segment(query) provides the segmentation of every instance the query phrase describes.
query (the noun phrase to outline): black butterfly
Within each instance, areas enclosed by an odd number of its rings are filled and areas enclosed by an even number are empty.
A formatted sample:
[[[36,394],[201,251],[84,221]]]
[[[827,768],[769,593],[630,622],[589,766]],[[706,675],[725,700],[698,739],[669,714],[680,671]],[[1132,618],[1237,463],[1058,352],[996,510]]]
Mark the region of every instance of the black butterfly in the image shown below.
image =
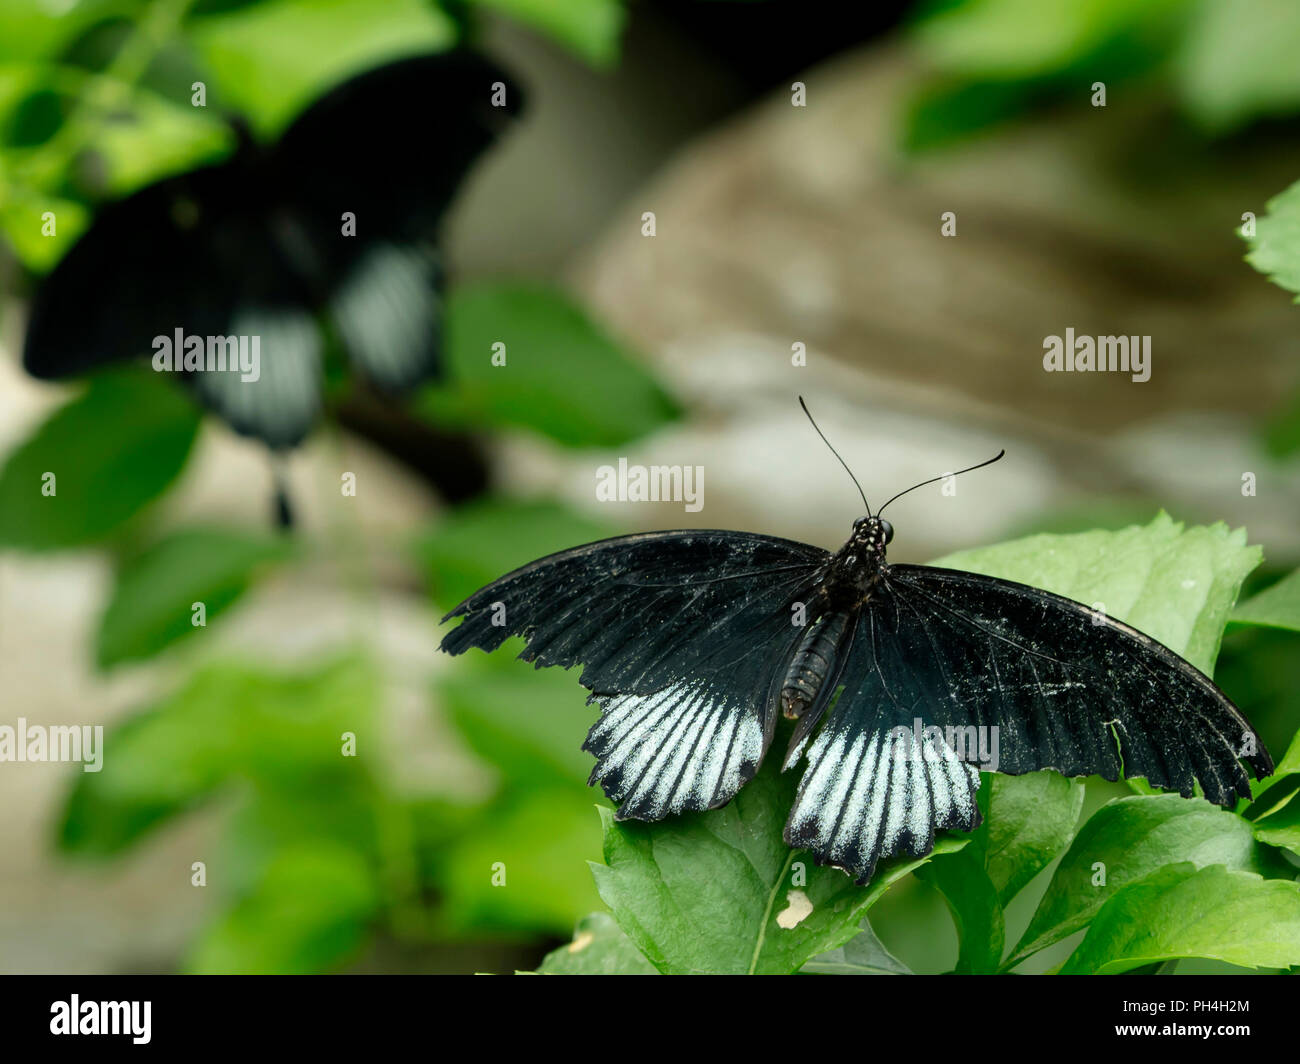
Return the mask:
[[[977,766],[997,738],[995,770],[1014,775],[1052,767],[1066,775],[1139,776],[1189,797],[1196,781],[1210,801],[1226,806],[1251,794],[1241,755],[1261,778],[1272,772],[1272,760],[1247,721],[1210,679],[1152,638],[1077,602],[1016,582],[935,567],[886,564],[893,528],[868,506],[837,553],[796,542],[736,531],[670,531],[618,537],[544,557],[482,588],[446,616],[465,618],[440,644],[451,655],[476,647],[491,651],[516,634],[527,640],[521,658],[542,665],[583,666],[580,680],[603,711],[583,746],[598,759],[589,782],[599,780],[622,818],[648,820],[725,805],[755,773],[771,742],[778,715],[797,720],[782,768],[808,760],[785,830],[785,840],[867,883],[879,858],[902,851],[918,857],[931,851],[936,829],[973,830],[979,823]]]
[[[385,391],[398,392],[434,374],[438,368],[442,275],[435,240],[440,219],[464,173],[517,108],[518,95],[494,65],[467,52],[415,56],[365,72],[326,93],[297,118],[274,146],[262,148],[246,136],[232,159],[159,182],[99,210],[92,225],[39,287],[33,301],[23,357],[28,373],[46,379],[79,374],[107,362],[158,354],[157,337],[217,337],[214,354],[226,353],[225,338],[257,337],[261,356],[256,381],[252,372],[200,369],[185,373],[202,400],[237,430],[279,448],[300,443],[319,413],[326,338],[331,334],[371,381]]]

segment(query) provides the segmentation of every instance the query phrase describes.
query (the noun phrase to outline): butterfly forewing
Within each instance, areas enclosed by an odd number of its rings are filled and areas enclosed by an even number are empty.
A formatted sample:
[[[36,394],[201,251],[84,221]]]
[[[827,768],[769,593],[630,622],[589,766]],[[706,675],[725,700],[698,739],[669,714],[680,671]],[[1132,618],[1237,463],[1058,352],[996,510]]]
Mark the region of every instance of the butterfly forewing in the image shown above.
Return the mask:
[[[1001,725],[999,771],[1015,774],[1051,767],[1069,775],[1142,776],[1155,785],[1191,795],[1195,780],[1210,800],[1223,806],[1250,795],[1249,781],[1238,759],[1243,757],[1261,777],[1272,771],[1272,762],[1247,721],[1206,676],[1157,641],[1079,603],[1025,585],[981,575],[928,567],[898,565],[889,567],[886,592],[870,606],[874,613],[898,615],[898,640],[909,654],[906,663],[895,661],[888,680],[906,688],[941,685],[953,697],[934,700],[937,723],[982,721]]]

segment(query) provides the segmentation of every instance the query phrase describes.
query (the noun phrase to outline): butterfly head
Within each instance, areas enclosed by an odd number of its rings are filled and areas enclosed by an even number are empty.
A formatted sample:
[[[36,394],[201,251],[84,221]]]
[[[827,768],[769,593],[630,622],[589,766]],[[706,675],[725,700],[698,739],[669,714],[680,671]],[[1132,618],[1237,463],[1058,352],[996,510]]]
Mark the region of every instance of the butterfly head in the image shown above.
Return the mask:
[[[877,516],[864,516],[854,522],[850,546],[883,560],[886,546],[890,543],[893,537],[893,528],[890,522]]]

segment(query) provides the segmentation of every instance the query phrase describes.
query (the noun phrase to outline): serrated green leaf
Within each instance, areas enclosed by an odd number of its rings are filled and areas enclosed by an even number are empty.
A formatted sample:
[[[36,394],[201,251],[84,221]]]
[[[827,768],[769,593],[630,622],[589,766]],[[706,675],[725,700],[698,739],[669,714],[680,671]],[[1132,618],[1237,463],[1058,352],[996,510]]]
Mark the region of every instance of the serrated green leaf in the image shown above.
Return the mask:
[[[1294,293],[1300,293],[1300,180],[1268,201],[1265,213],[1257,217],[1254,237],[1245,237],[1252,250],[1245,257],[1247,262],[1275,284]],[[1294,302],[1300,302],[1299,294]]]
[[[1269,869],[1255,842],[1248,822],[1199,798],[1186,799],[1174,794],[1117,798],[1101,808],[1085,823],[1060,863],[1045,894],[1013,954],[1015,962],[1061,940],[1088,924],[1116,892],[1173,862],[1190,861],[1196,868],[1215,864],[1259,873]]]
[[[842,946],[814,957],[800,969],[800,974],[855,975],[902,975],[913,974],[909,968],[889,951],[875,933],[868,918],[861,921],[859,933]]]
[[[1245,529],[1230,530],[1224,525],[1185,527],[1162,512],[1149,524],[1112,532],[1100,531],[1066,535],[1040,535],[947,556],[933,564],[1017,580],[1105,610],[1108,615],[1124,621],[1178,653],[1206,675],[1211,675],[1225,625],[1243,580],[1259,564],[1262,554],[1258,547],[1247,546]]]
[[[66,548],[98,542],[117,531],[164,491],[179,474],[188,457],[200,424],[200,413],[172,380],[135,368],[104,373],[92,380],[85,392],[56,411],[26,442],[13,452],[0,475],[0,546],[34,550]],[[55,495],[42,494],[45,473],[54,473]]]
[[[235,602],[250,585],[259,568],[289,556],[293,545],[286,539],[234,529],[203,528],[180,531],[163,538],[118,572],[116,582],[100,625],[97,642],[97,662],[102,669],[129,660],[150,657],[177,640],[203,630],[192,623],[192,607],[195,602],[203,602],[208,622]]]
[[[427,387],[416,400],[417,411],[435,422],[477,428],[525,428],[569,447],[615,446],[637,438],[678,417],[678,408],[655,380],[562,291],[533,283],[478,283],[454,289],[449,298],[444,338],[450,379]],[[494,344],[505,344],[505,365],[493,365]]]
[[[1061,969],[1062,974],[1115,973],[1170,959],[1190,957],[1218,960],[1245,967],[1282,968],[1300,963],[1300,885],[1286,880],[1268,879],[1217,865],[1199,868],[1188,861],[1163,868],[1117,891],[1098,912],[1083,940]]]
[[[582,918],[578,923],[571,942],[548,953],[535,974],[566,975],[659,975],[607,912],[594,912]]]
[[[816,955],[837,949],[855,936],[866,912],[893,882],[924,864],[928,858],[882,861],[868,887],[858,887],[839,869],[814,866],[809,853],[790,850],[782,840],[782,827],[794,796],[794,773],[782,775],[772,757],[729,805],[708,813],[684,815],[655,825],[613,820],[613,810],[601,809],[605,830],[605,863],[591,866],[599,892],[620,925],[651,963],[663,973],[775,974],[796,972]],[[940,835],[934,853],[954,852],[966,843],[961,837]]]
[[[183,970],[194,974],[308,974],[337,968],[361,945],[378,904],[379,892],[372,870],[361,855],[346,847],[321,841],[293,847],[278,855],[256,887],[199,938],[184,961]]]
[[[1229,618],[1234,623],[1251,624],[1300,631],[1300,570],[1297,570],[1238,605]]]

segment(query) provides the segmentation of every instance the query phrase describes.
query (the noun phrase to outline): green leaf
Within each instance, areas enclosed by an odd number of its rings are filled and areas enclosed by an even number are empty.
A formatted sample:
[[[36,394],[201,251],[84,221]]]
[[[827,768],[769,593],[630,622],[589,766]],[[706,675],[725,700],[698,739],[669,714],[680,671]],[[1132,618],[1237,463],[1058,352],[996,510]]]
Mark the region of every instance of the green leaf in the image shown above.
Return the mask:
[[[1052,770],[1018,776],[990,775],[991,790],[985,822],[980,831],[984,833],[984,867],[1002,905],[1006,904],[1070,844],[1083,806],[1084,787],[1081,781],[1069,779]]]
[[[1300,801],[1288,800],[1275,810],[1253,822],[1255,838],[1267,844],[1300,853]]]
[[[286,850],[319,840],[344,847],[382,862],[381,819],[390,807],[369,773],[324,773],[303,785],[286,787],[255,780],[251,786],[231,788],[238,795],[223,826],[220,848],[208,868],[219,862],[222,889],[242,895],[256,888],[274,861]]]
[[[901,145],[905,151],[918,153],[939,148],[1020,115],[1044,95],[1040,88],[1030,83],[1012,82],[972,82],[944,78],[923,82],[908,99],[901,129]]]
[[[1247,120],[1262,116],[1291,116],[1300,105],[1300,66],[1294,60],[1300,52],[1300,8],[1290,0],[1216,0],[1193,5],[1190,25],[1176,62],[1180,94],[1189,113],[1207,129],[1218,133],[1237,127]]]
[[[1251,822],[1257,839],[1269,845],[1285,848],[1300,853],[1300,790],[1300,732],[1297,732],[1284,756],[1278,764],[1273,775],[1258,788],[1258,797],[1244,813]]]
[[[1293,799],[1300,790],[1300,774],[1283,775],[1275,774],[1262,781],[1255,781],[1253,788],[1255,795],[1254,801],[1244,810],[1239,813],[1250,821],[1259,820],[1278,811]]]
[[[142,88],[134,87],[130,90],[129,121],[104,122],[97,125],[86,147],[95,151],[104,162],[105,182],[103,192],[109,198],[122,197],[154,181],[228,156],[235,148],[235,138],[227,124],[215,115],[191,106],[187,98],[180,105]]]
[[[448,611],[479,588],[518,567],[550,553],[613,536],[620,531],[618,527],[579,512],[563,504],[547,500],[524,501],[493,499],[473,502],[455,509],[413,545],[413,553],[428,573],[436,602]],[[519,535],[521,529],[528,529],[527,537]]]
[[[201,804],[227,776],[227,732],[207,733],[213,722],[207,715],[178,713],[178,703],[171,702],[135,715],[107,733],[103,770],[76,776],[65,806],[59,830],[59,845],[65,851],[88,857],[106,857],[122,852],[162,821]]]
[[[204,528],[176,532],[159,541],[118,572],[116,584],[100,625],[97,643],[97,662],[102,669],[129,660],[150,657],[175,641],[201,630],[192,624],[192,604],[203,602],[208,622],[236,601],[248,588],[259,568],[290,555],[292,543],[282,538],[230,529]]]
[[[600,830],[591,795],[564,787],[551,790],[532,790],[521,797],[491,806],[473,828],[444,849],[438,881],[443,895],[442,919],[453,932],[526,930],[563,934],[584,914],[600,903],[584,864],[600,852]]]
[[[1264,428],[1263,440],[1268,453],[1274,457],[1286,458],[1300,451],[1300,389],[1296,389],[1282,407],[1270,415]]]
[[[387,0],[381,5],[369,0],[266,0],[189,20],[188,36],[214,74],[223,100],[244,112],[257,132],[267,137],[278,133],[295,115],[326,89],[361,71],[407,55],[444,50],[455,42],[457,31],[454,22],[434,5],[421,0]]]
[[[1259,853],[1248,822],[1199,798],[1188,799],[1172,794],[1120,798],[1107,803],[1088,820],[1061,861],[1029,925],[1013,953],[1014,962],[1069,936],[1093,920],[1106,902],[1126,886],[1176,861],[1189,861],[1196,867],[1219,865],[1256,872],[1268,871]]]
[[[92,212],[75,201],[13,188],[11,195],[0,206],[0,230],[18,259],[34,273],[44,273],[53,268],[63,253],[89,224]],[[56,230],[54,236],[46,236],[43,231],[45,212],[52,212],[55,216]]]
[[[1266,212],[1257,218],[1254,236],[1245,238],[1252,248],[1245,258],[1247,262],[1275,284],[1298,295],[1295,302],[1300,302],[1300,180],[1271,199],[1266,206]]]
[[[200,413],[174,382],[134,367],[97,376],[82,395],[57,410],[25,443],[12,453],[0,476],[0,546],[36,550],[74,547],[101,541],[124,526],[171,484],[184,466],[199,428]],[[55,474],[54,494],[44,495],[45,473]]]
[[[371,726],[377,697],[377,678],[365,662],[349,658],[306,673],[264,673],[229,663],[215,663],[196,672],[181,689],[151,710],[135,715],[106,734],[102,770],[78,775],[61,822],[59,843],[64,850],[89,856],[111,855],[128,847],[163,820],[194,807],[235,778],[247,779],[259,786],[289,792],[319,787],[337,787],[365,773],[377,741]],[[358,735],[358,757],[342,757],[342,732]]]
[[[1074,66],[1100,52],[1147,40],[1157,44],[1170,38],[1189,0],[1152,0],[1138,5],[1126,0],[1059,0],[1047,7],[1037,0],[970,0],[959,5],[946,7],[916,26],[914,37],[925,58],[945,71],[979,77],[1012,79],[1042,76]]]
[[[1230,620],[1234,623],[1251,624],[1300,631],[1300,570],[1296,570],[1276,583],[1239,604],[1231,615]]]
[[[1115,973],[1167,959],[1190,957],[1218,960],[1245,967],[1283,968],[1300,963],[1300,885],[1217,866],[1198,868],[1190,862],[1165,867],[1115,893],[1094,917],[1087,935],[1061,969],[1062,974]]]
[[[142,0],[85,0],[71,4],[53,4],[45,0],[6,0],[0,7],[0,60],[41,58],[56,55],[96,22],[115,16],[133,16],[143,5]]]
[[[183,963],[184,972],[198,974],[307,974],[338,968],[361,946],[378,906],[379,893],[371,868],[363,857],[349,848],[321,841],[288,849],[276,857],[257,886],[198,940]]]
[[[97,198],[118,199],[150,182],[229,155],[235,146],[235,135],[217,113],[189,106],[188,90],[180,102],[138,85],[111,80],[107,75],[64,64],[32,63],[0,65],[0,128],[11,142],[4,156],[7,171],[4,201],[0,208],[0,227],[23,262],[37,273],[47,272],[88,226],[91,214],[85,205],[68,198],[70,189],[79,188],[74,165],[77,157],[89,153],[95,157]],[[110,86],[112,94],[111,119],[86,119],[74,132],[75,152],[62,148],[52,134],[25,148],[12,142],[23,135],[24,116],[35,110],[50,109],[60,120],[78,112],[79,103],[88,97],[102,98]],[[55,231],[47,235],[43,214],[54,213]]]
[[[916,871],[918,878],[936,887],[945,898],[957,928],[959,939],[959,955],[954,971],[960,974],[994,973],[999,969],[1005,942],[1004,912],[996,888],[985,870],[980,846],[974,842],[959,852],[938,857]]]
[[[891,974],[902,975],[913,974],[909,968],[889,951],[876,935],[868,918],[861,921],[859,933],[842,946],[814,957],[800,969],[801,974],[867,975],[877,974]]]
[[[567,975],[653,975],[659,973],[645,958],[608,913],[594,912],[582,918],[577,924],[572,941],[547,954],[536,974]]]
[[[959,939],[957,973],[997,972],[1005,945],[1004,907],[1019,891],[1068,846],[1073,837],[1085,794],[1083,784],[1050,770],[1018,776],[984,773],[979,798],[984,821],[969,837],[969,845],[958,853],[938,857],[916,874],[942,892],[956,923]]]
[[[600,809],[605,828],[605,864],[591,865],[600,894],[625,932],[661,973],[771,974],[796,972],[816,955],[837,949],[855,936],[866,912],[893,882],[924,864],[928,858],[890,860],[879,865],[869,886],[859,887],[837,868],[813,866],[808,853],[790,850],[782,840],[782,828],[797,784],[793,773],[783,776],[773,757],[726,807],[705,813],[685,815],[655,825],[614,820],[613,810]],[[966,843],[961,837],[939,836],[934,853],[954,852]]]
[[[1149,524],[1114,532],[1098,531],[1067,535],[1036,535],[990,547],[954,553],[933,564],[1021,581],[1096,607],[1099,603],[1109,616],[1121,619],[1178,653],[1206,675],[1211,675],[1224,628],[1243,579],[1260,563],[1261,549],[1246,545],[1245,529],[1229,530],[1224,524],[1186,528],[1162,512]]]
[[[651,376],[561,291],[535,284],[519,282],[469,285],[454,290],[448,299],[445,338],[450,381],[426,388],[417,399],[417,410],[436,422],[474,428],[513,427],[529,429],[570,447],[614,446],[637,438],[678,417],[678,408]],[[505,343],[505,365],[493,365],[493,344]]]
[[[1282,759],[1276,765],[1274,777],[1280,777],[1287,774],[1300,773],[1300,730],[1293,737],[1292,741]]]
[[[469,0],[475,5],[496,10],[516,20],[530,25],[551,37],[597,68],[608,69],[616,65],[619,55],[619,41],[626,19],[626,14],[622,0]]]

